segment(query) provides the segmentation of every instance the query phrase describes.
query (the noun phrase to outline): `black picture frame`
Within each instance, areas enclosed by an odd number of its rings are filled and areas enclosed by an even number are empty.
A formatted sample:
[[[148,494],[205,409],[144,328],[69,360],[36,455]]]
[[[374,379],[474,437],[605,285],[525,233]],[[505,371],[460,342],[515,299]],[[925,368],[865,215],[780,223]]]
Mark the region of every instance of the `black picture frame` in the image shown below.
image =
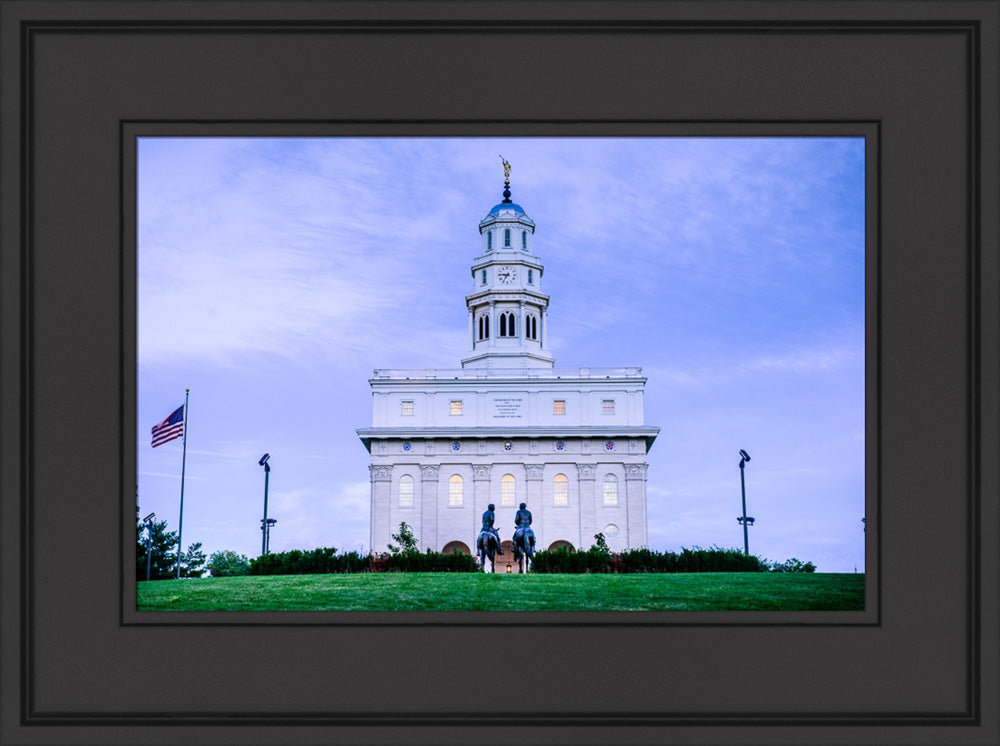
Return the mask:
[[[0,336],[0,744],[466,743],[483,737],[529,743],[996,743],[998,739],[997,593],[998,397],[998,1],[955,2],[420,2],[26,2],[0,2]],[[139,615],[134,610],[135,345],[134,136],[157,131],[173,134],[609,134],[859,134],[866,138],[866,611],[858,614],[506,615],[485,622],[477,616],[244,614]]]

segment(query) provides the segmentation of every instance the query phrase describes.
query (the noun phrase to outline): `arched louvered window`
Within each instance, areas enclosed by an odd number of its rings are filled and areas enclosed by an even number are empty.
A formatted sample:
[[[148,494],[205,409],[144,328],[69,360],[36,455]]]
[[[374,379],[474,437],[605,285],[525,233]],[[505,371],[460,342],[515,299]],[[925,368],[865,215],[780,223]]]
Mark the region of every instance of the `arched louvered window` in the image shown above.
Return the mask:
[[[604,478],[603,487],[603,501],[604,505],[612,506],[618,504],[618,482],[617,477],[613,474],[606,474]]]
[[[535,316],[530,313],[525,319],[525,335],[527,339],[537,340],[537,320]]]
[[[464,497],[463,480],[460,475],[456,474],[450,477],[449,482],[449,506],[462,506]]]
[[[506,506],[513,506],[515,503],[515,479],[513,475],[509,474],[505,474],[501,480],[501,505]]]
[[[554,477],[553,484],[554,505],[568,505],[568,477],[564,474],[558,474]]]
[[[500,316],[499,337],[512,337],[516,335],[515,318],[514,314],[511,312],[502,312]]]
[[[511,238],[510,229],[504,229],[504,247],[511,247]]]
[[[489,316],[484,314],[479,317],[478,322],[478,339],[483,340],[489,338]]]
[[[400,507],[412,507],[414,503],[414,481],[412,476],[404,475],[400,477],[398,485],[398,503]]]

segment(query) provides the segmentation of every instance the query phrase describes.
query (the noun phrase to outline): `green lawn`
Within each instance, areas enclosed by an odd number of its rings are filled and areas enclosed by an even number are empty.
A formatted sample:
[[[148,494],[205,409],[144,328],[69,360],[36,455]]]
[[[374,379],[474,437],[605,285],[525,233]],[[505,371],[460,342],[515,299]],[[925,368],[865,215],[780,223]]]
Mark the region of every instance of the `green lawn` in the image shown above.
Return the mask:
[[[137,582],[137,610],[142,611],[387,611],[421,610],[546,611],[739,610],[864,610],[864,574],[747,573],[528,575],[445,573],[365,573],[347,574],[234,577]]]

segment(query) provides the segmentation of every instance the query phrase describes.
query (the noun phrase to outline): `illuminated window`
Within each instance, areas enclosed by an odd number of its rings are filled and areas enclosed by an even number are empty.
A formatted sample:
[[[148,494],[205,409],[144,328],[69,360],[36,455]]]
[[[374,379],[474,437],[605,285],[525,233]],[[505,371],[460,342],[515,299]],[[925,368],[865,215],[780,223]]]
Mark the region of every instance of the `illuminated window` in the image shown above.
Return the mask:
[[[501,480],[501,504],[505,506],[513,506],[515,503],[515,480],[514,476],[510,474],[505,474]]]
[[[553,400],[553,414],[558,415],[566,415],[566,404],[565,400]]]
[[[455,474],[450,477],[449,482],[449,506],[462,506],[464,497],[463,484],[463,478],[459,475]]]
[[[554,505],[568,505],[568,478],[563,474],[557,474],[554,478],[553,484],[554,492]]]
[[[414,416],[414,401],[405,400],[401,402],[401,415],[406,416]]]
[[[414,503],[414,481],[412,476],[404,475],[399,479],[398,490],[398,499],[400,507],[412,507]]]
[[[618,504],[618,484],[617,477],[612,474],[606,474],[604,478],[603,489],[603,501],[604,505],[612,506]]]
[[[462,400],[452,400],[450,403],[450,415],[462,415]]]
[[[615,414],[615,401],[606,399],[602,401],[602,414],[611,415]]]

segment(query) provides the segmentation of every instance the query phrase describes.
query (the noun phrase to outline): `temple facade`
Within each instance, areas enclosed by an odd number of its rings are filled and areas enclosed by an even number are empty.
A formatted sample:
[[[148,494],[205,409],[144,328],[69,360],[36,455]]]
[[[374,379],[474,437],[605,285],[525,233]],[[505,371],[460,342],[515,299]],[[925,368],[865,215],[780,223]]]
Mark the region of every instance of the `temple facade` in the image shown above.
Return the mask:
[[[382,552],[403,521],[412,528],[422,550],[470,552],[474,548],[483,513],[492,502],[505,551],[509,550],[515,511],[523,501],[532,512],[538,548],[589,548],[598,532],[603,533],[612,551],[646,546],[646,455],[660,429],[644,424],[643,399],[645,382],[640,367],[557,368],[548,349],[548,296],[542,291],[544,267],[534,251],[535,224],[511,198],[508,163],[503,198],[479,224],[480,246],[471,264],[472,290],[466,297],[469,351],[457,369],[375,370],[370,382],[373,398],[373,425],[356,431],[370,455],[371,499],[371,548]]]

